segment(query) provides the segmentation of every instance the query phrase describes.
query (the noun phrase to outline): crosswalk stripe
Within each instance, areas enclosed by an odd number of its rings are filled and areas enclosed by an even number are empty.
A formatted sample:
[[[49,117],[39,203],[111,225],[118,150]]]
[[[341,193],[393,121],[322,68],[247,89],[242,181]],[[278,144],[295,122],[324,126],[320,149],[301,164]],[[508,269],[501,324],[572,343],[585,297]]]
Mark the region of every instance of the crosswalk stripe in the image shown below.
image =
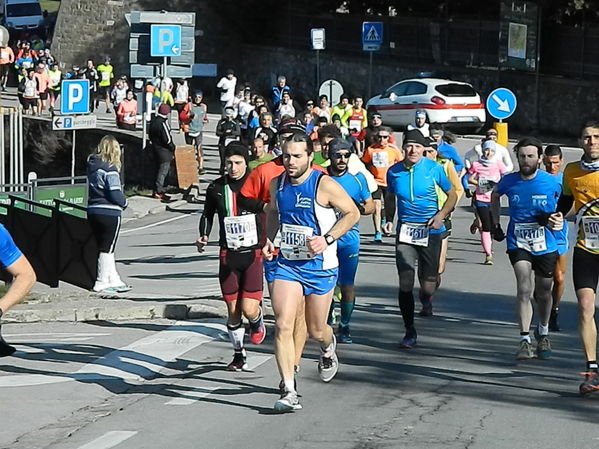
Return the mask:
[[[126,440],[130,438],[138,433],[137,431],[109,431],[100,437],[84,445],[79,447],[78,449],[109,449],[114,447]]]

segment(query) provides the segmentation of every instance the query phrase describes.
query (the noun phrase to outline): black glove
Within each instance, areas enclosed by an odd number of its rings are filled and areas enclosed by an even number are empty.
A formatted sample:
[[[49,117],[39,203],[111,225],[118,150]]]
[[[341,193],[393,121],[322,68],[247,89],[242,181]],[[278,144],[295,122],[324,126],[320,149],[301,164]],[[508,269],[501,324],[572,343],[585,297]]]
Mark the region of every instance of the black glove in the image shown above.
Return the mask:
[[[497,241],[500,242],[504,240],[506,236],[505,235],[504,231],[502,229],[500,224],[497,224],[493,231],[491,231],[492,238]]]

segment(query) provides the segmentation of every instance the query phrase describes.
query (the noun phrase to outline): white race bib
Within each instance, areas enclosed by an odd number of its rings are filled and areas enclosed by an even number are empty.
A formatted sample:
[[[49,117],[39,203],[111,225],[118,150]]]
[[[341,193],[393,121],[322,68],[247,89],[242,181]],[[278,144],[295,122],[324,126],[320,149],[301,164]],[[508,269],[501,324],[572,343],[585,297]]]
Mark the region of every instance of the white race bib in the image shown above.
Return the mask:
[[[102,73],[101,71],[101,80],[104,81],[109,81],[110,79],[110,72],[103,71]]]
[[[429,229],[426,223],[402,223],[400,228],[399,241],[405,243],[417,246],[428,246],[429,236]]]
[[[313,229],[309,227],[297,225],[282,224],[281,233],[281,238],[280,247],[281,253],[287,260],[308,260],[313,258],[313,254],[308,249],[308,239],[313,236]]]
[[[480,194],[485,194],[490,192],[493,190],[494,184],[493,180],[485,178],[479,178],[478,183],[478,189]]]
[[[582,216],[582,223],[584,235],[584,246],[589,249],[596,250],[594,249],[599,249],[599,216]]]
[[[255,214],[247,214],[247,215],[224,217],[225,232],[227,247],[232,250],[237,250],[241,248],[246,248],[254,246],[258,244],[258,239]]]
[[[350,131],[355,129],[357,132],[361,131],[362,127],[362,121],[360,120],[349,120],[349,129]]]
[[[377,168],[384,168],[389,166],[389,155],[387,151],[383,151],[381,152],[374,152],[372,155],[372,165]]]
[[[10,56],[7,50],[2,49],[1,51],[0,49],[0,59],[7,60],[8,60]]]
[[[515,223],[514,229],[517,247],[533,253],[544,251],[547,249],[544,226],[537,223]]]

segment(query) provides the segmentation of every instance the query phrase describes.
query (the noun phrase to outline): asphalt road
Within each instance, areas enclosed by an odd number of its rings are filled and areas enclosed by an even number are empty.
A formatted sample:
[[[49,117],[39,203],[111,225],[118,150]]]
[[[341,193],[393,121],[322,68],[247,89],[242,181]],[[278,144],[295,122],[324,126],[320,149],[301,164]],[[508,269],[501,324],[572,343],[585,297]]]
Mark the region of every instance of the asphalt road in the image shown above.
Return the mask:
[[[221,321],[175,322],[162,321],[13,324],[3,326],[3,333],[20,351],[13,357],[0,359],[0,409],[4,412],[0,434],[0,447],[15,449],[235,448],[239,447],[351,449],[417,448],[562,448],[595,447],[599,438],[595,417],[599,396],[583,399],[576,394],[584,365],[576,330],[576,306],[570,276],[561,308],[562,332],[552,335],[554,355],[550,360],[517,362],[514,358],[519,338],[514,309],[515,282],[505,251],[505,243],[495,243],[495,265],[486,267],[478,239],[467,231],[471,218],[465,199],[456,211],[446,274],[434,300],[435,316],[417,319],[418,345],[414,350],[399,350],[403,327],[397,306],[397,279],[391,237],[382,245],[373,245],[371,219],[362,219],[363,243],[357,285],[357,305],[352,324],[353,345],[339,345],[340,372],[331,384],[321,383],[316,372],[318,348],[309,342],[297,383],[304,409],[288,415],[272,414],[279,378],[273,356],[272,322],[265,342],[259,346],[247,345],[251,372],[231,373],[224,370],[233,355]],[[198,214],[165,213],[129,223],[123,229],[117,251],[120,272],[140,294],[163,298],[200,295],[218,295],[216,247],[211,245],[207,253],[199,256],[192,245],[197,235]],[[461,140],[458,145],[461,154],[473,145],[473,140]],[[579,150],[566,150],[568,161],[580,157]]]

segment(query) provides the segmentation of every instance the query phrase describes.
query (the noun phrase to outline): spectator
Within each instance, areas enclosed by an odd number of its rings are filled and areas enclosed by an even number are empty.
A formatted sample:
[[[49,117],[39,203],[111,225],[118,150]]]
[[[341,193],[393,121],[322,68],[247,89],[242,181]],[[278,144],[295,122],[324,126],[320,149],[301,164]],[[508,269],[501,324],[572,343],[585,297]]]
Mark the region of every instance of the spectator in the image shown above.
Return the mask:
[[[169,105],[165,104],[161,104],[158,109],[157,113],[152,119],[149,126],[149,137],[153,147],[159,164],[156,177],[155,189],[153,195],[154,198],[163,200],[166,198],[165,193],[164,183],[170,169],[176,147],[172,139],[170,126],[168,118],[170,115],[171,109]]]
[[[121,293],[131,290],[130,286],[124,284],[117,271],[114,253],[121,223],[122,212],[127,206],[127,200],[122,190],[119,171],[121,166],[121,149],[117,140],[112,135],[106,135],[101,140],[94,154],[89,155],[87,167],[87,175],[89,186],[89,196],[87,212],[89,222],[98,245],[99,253],[97,264],[97,278],[92,290],[97,292],[114,293]]]

